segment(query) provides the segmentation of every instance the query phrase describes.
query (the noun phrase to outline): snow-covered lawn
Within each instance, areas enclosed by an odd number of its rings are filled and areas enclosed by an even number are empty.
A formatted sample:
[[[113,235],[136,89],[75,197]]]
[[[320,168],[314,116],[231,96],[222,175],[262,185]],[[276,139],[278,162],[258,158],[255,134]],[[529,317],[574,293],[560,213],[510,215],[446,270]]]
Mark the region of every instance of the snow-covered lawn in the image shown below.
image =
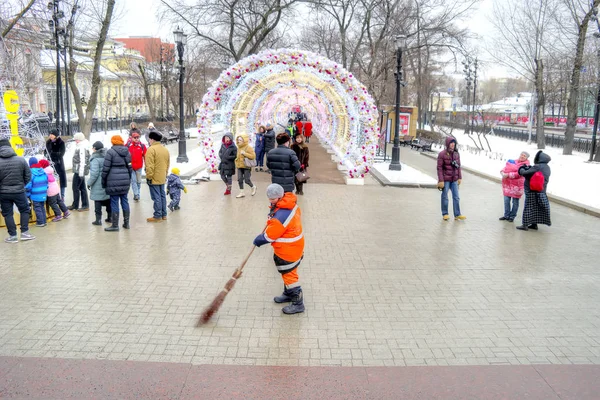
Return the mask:
[[[390,163],[375,163],[372,168],[393,185],[422,186],[434,186],[437,184],[437,180],[422,172],[402,163],[402,171],[393,171],[389,169]]]
[[[595,208],[600,210],[600,163],[588,163],[589,154],[579,153],[574,152],[573,155],[562,155],[562,149],[548,147],[544,150],[552,159],[549,165],[551,169],[551,175],[547,190],[550,194]],[[531,155],[530,160],[531,164],[538,150],[536,144],[529,145],[523,142],[487,135],[492,151],[476,153],[462,146],[469,146],[474,147],[473,142],[464,132],[452,132],[461,147],[461,160],[463,165],[488,175],[500,177],[500,171],[509,159],[517,159],[522,151],[527,151]],[[440,147],[436,147],[437,152],[442,149]]]

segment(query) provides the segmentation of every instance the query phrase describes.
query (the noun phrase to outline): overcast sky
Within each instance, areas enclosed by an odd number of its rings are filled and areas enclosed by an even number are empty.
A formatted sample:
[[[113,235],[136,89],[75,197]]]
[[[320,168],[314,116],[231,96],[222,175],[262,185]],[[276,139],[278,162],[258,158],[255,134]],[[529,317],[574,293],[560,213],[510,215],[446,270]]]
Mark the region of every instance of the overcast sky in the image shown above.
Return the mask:
[[[161,26],[157,19],[156,12],[159,8],[160,4],[160,0],[128,0],[120,4],[120,16],[111,30],[111,35],[115,37],[124,36],[144,36],[159,37],[166,41],[173,42],[173,31],[175,27],[165,24]],[[482,37],[487,37],[490,25],[488,18],[492,13],[494,2],[503,0],[483,0],[477,9],[472,11],[472,13],[467,20],[468,25],[471,30]],[[505,68],[488,65],[482,75],[483,78],[507,76],[508,74]],[[480,54],[485,57],[485,51],[481,49]]]

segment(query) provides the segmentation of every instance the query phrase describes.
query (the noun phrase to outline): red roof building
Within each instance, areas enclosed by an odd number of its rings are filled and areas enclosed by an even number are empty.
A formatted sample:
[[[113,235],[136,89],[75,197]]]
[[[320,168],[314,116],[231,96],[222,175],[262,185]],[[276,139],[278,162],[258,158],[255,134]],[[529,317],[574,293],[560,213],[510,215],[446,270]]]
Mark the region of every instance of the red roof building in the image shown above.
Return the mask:
[[[131,37],[127,38],[115,38],[114,40],[125,44],[125,48],[132,49],[139,51],[141,55],[145,58],[147,62],[160,62],[162,54],[163,61],[173,61],[175,52],[175,45],[172,43],[163,43],[160,38],[142,37]]]

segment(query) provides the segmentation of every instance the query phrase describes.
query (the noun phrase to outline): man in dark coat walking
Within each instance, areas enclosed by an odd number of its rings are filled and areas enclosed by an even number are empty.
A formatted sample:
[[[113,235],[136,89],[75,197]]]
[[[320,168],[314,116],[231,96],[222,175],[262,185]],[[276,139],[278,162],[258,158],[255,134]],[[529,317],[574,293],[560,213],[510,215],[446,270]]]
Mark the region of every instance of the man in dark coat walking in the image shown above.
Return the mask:
[[[264,153],[267,154],[273,149],[275,148],[276,137],[272,124],[268,121],[265,126],[266,130],[265,134],[264,135]],[[268,164],[267,167],[268,169]]]
[[[455,220],[463,220],[467,218],[461,214],[460,209],[459,186],[461,184],[462,178],[460,155],[458,152],[456,138],[449,136],[445,142],[446,148],[439,153],[437,160],[438,189],[442,191],[441,200],[441,208],[444,221],[449,220],[448,209],[448,191],[452,191],[453,205],[453,209]]]
[[[286,133],[280,133],[276,139],[279,147],[268,152],[267,157],[267,166],[271,172],[272,176],[272,182],[281,185],[284,189],[285,192],[293,192],[295,187],[295,175],[301,168],[301,164],[295,152],[290,149],[290,136]]]
[[[30,205],[26,195],[25,185],[31,180],[31,172],[27,162],[24,158],[17,156],[8,139],[2,139],[0,142],[0,201],[2,216],[4,217],[9,236],[5,241],[7,243],[18,243],[17,230],[14,218],[14,214],[13,209],[15,205],[18,209],[20,214],[21,234],[21,241],[36,239],[29,232]]]
[[[59,135],[58,129],[52,128],[49,132],[49,138],[46,143],[46,149],[53,164],[55,170],[59,177],[61,198],[64,202],[65,196],[65,192],[67,185],[67,178],[63,158],[66,151],[66,145]]]

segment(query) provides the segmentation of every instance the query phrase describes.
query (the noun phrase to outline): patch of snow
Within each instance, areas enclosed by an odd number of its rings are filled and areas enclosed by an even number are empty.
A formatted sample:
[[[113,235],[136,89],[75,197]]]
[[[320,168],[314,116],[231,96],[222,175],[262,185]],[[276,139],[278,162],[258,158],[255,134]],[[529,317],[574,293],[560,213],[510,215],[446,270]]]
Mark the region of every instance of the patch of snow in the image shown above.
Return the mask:
[[[371,167],[374,169],[392,184],[401,185],[437,185],[437,180],[422,172],[405,164],[401,163],[402,167],[401,171],[393,171],[389,169],[390,163],[376,163]]]
[[[549,164],[551,171],[547,192],[556,196],[595,208],[600,209],[600,163],[588,162],[589,154],[575,152],[571,155],[563,155],[561,148],[546,147],[543,151],[553,159]],[[529,159],[532,164],[538,149],[535,143],[529,144],[519,141],[488,135],[487,138],[493,152],[477,152],[473,150],[473,141],[463,131],[453,133],[460,146],[462,165],[472,168],[482,173],[500,178],[500,171],[505,165],[508,159],[517,159],[522,151],[527,151],[530,155]],[[436,150],[440,151],[442,147],[436,146]],[[476,134],[473,138],[477,141]],[[486,145],[482,137],[482,142]]]

